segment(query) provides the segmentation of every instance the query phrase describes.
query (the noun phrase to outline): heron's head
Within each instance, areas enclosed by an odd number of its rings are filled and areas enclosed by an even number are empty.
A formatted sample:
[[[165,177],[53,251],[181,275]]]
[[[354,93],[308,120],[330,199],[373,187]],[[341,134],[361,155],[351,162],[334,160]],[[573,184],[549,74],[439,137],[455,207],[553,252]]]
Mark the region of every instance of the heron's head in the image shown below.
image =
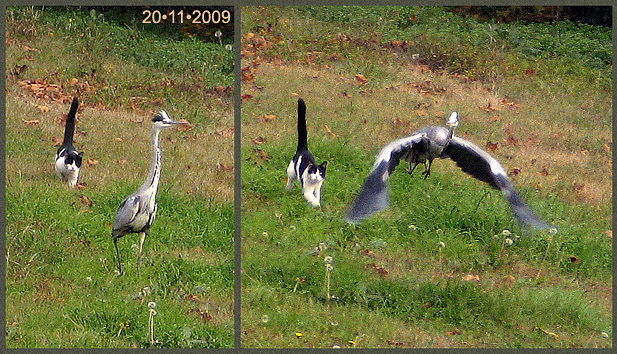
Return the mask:
[[[176,121],[170,118],[166,111],[163,110],[156,114],[152,120],[153,124],[153,127],[159,128],[159,129],[171,127],[178,125],[187,125],[190,123],[181,121]]]
[[[459,122],[459,116],[457,112],[455,111],[453,111],[450,115],[447,120],[446,125],[452,129],[456,128],[458,126]]]

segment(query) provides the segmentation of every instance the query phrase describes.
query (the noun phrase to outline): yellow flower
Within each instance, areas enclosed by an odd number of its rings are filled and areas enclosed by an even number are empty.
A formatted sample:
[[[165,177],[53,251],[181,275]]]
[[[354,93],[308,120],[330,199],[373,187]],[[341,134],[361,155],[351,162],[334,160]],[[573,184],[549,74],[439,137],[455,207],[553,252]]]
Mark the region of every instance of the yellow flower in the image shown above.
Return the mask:
[[[303,336],[303,333],[299,332],[295,332],[296,337],[300,338],[301,337]]]

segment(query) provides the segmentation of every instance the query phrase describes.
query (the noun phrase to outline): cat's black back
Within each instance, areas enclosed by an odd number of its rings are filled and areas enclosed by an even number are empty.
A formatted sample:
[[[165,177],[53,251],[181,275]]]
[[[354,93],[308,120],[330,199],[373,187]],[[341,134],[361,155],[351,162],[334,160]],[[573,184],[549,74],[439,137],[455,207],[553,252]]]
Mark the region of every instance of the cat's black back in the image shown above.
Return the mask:
[[[82,159],[82,154],[76,151],[73,145],[73,140],[75,125],[75,118],[78,107],[78,98],[74,97],[72,101],[71,105],[66,121],[64,136],[62,145],[58,148],[57,155],[60,156],[65,156],[65,163],[68,164],[75,162],[77,167],[81,167]]]

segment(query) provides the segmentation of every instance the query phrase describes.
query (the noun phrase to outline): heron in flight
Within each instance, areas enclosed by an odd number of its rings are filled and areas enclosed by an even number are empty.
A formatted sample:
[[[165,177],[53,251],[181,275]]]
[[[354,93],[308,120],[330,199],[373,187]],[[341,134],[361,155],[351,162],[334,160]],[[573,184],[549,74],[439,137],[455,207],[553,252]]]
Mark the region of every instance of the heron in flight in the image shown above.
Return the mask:
[[[401,160],[409,162],[410,168],[406,171],[411,175],[417,165],[421,163],[425,164],[425,169],[422,173],[425,179],[429,176],[432,162],[436,158],[450,158],[466,173],[479,180],[487,183],[492,187],[503,192],[505,198],[509,202],[514,215],[521,224],[555,232],[556,228],[540,220],[524,202],[508,178],[506,172],[499,162],[485,151],[471,142],[453,135],[455,129],[459,123],[459,116],[457,112],[452,112],[445,123],[447,127],[435,126],[422,128],[406,137],[392,141],[383,148],[377,156],[374,164],[360,192],[348,211],[346,221],[352,223],[356,223],[376,212],[386,208],[388,203],[387,181]]]
[[[119,275],[122,275],[122,266],[117,243],[119,238],[131,233],[139,233],[139,239],[137,261],[137,270],[139,274],[142,248],[149,229],[155,218],[157,208],[157,204],[155,199],[160,178],[161,168],[161,151],[159,145],[159,135],[162,129],[168,128],[178,125],[185,125],[189,122],[181,122],[172,120],[164,110],[154,116],[151,133],[152,151],[153,155],[150,171],[144,183],[133,193],[125,198],[121,203],[116,213],[112,229],[112,237],[117,255]]]

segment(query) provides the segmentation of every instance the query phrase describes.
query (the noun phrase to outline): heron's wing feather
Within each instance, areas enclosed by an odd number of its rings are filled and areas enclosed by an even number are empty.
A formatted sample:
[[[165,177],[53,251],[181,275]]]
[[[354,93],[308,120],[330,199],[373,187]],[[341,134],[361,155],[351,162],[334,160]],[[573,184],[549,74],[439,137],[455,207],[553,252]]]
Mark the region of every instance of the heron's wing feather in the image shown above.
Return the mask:
[[[444,157],[449,157],[466,173],[477,179],[487,183],[494,188],[503,192],[510,205],[515,216],[521,223],[533,226],[540,229],[552,229],[553,227],[540,220],[524,202],[508,178],[505,170],[498,161],[485,151],[474,144],[464,139],[457,137],[453,137],[444,149],[443,153]]]
[[[345,219],[347,222],[354,223],[358,222],[372,214],[387,207],[388,201],[388,197],[387,182],[390,175],[399,163],[401,157],[408,149],[412,149],[427,137],[423,134],[414,134],[405,138],[398,139],[393,141],[384,147],[377,156],[375,162],[358,195],[349,209]]]
[[[113,232],[117,232],[121,231],[132,223],[142,207],[141,205],[141,200],[140,196],[135,196],[131,195],[124,199],[120,205],[116,213],[113,224]]]

